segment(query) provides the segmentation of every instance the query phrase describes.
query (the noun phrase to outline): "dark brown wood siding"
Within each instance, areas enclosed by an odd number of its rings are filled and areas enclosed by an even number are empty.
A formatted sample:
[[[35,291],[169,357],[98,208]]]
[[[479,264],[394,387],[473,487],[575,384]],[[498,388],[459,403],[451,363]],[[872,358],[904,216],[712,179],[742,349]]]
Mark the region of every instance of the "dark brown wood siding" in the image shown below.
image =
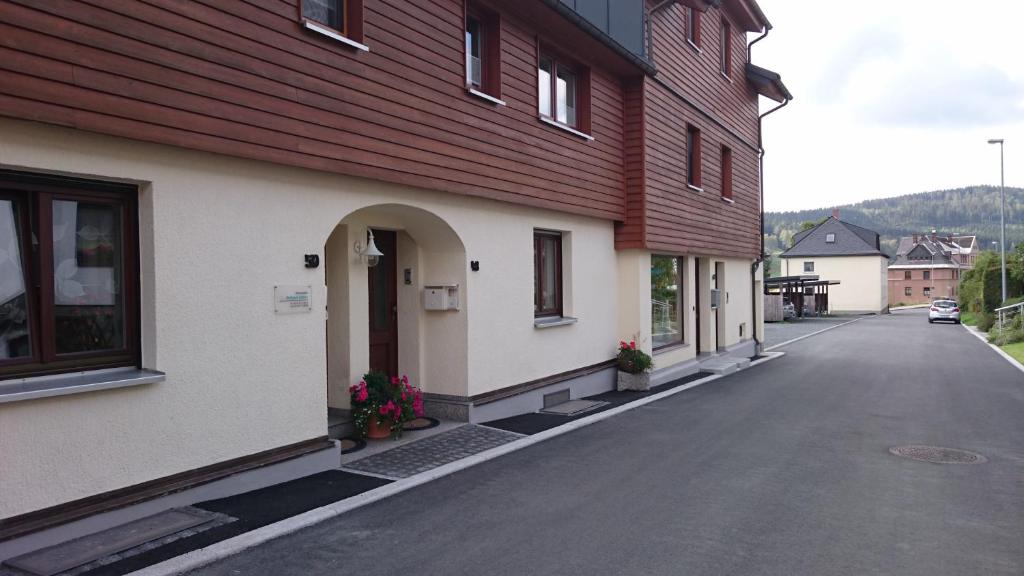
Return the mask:
[[[625,221],[618,224],[616,228],[616,247],[620,249],[643,248],[645,240],[645,221],[646,217],[644,191],[645,179],[645,124],[644,81],[642,77],[627,83],[625,89],[625,111],[624,115],[625,137],[626,187],[626,214]]]
[[[501,15],[502,97],[508,106],[495,106],[465,91],[462,0],[364,0],[366,52],[352,50],[337,41],[302,29],[297,20],[298,0],[39,0],[0,1],[0,115],[58,124],[96,132],[618,220],[624,219],[623,91],[619,77],[587,58],[588,46],[576,46],[575,55],[591,67],[592,142],[539,122],[536,107],[536,31],[529,24],[508,14]]]
[[[677,4],[655,14],[652,21],[655,62],[659,71],[657,77],[644,80],[645,125],[643,130],[644,222],[643,247],[675,253],[716,255],[756,259],[760,250],[759,197],[757,139],[757,96],[746,83],[743,72],[746,55],[745,35],[737,24],[732,26],[732,64],[730,78],[724,77],[720,69],[720,25],[723,11],[712,8],[701,16],[700,52],[686,41],[683,6]],[[701,192],[687,186],[686,129],[689,124],[699,129],[701,137]],[[732,150],[732,203],[722,200],[721,152],[723,144]],[[633,196],[628,195],[627,214],[631,214],[635,204]],[[633,164],[627,164],[627,180],[637,169]],[[633,246],[633,241],[621,240],[620,244]]]

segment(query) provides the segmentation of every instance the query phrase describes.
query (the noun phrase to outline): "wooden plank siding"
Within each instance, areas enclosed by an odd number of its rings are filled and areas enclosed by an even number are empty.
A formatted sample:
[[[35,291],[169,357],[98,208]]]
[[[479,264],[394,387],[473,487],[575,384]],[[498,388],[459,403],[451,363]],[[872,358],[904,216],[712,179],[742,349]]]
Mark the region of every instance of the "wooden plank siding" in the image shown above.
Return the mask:
[[[644,182],[643,248],[675,253],[757,258],[760,248],[760,214],[757,139],[757,96],[747,84],[743,72],[746,55],[745,35],[737,24],[732,26],[732,72],[729,79],[722,76],[719,58],[720,19],[727,16],[719,9],[711,9],[701,15],[701,51],[697,50],[686,41],[683,6],[677,4],[655,14],[652,20],[655,62],[659,71],[657,77],[644,79],[645,118],[642,155]],[[688,187],[686,139],[687,125],[695,126],[701,133],[701,192]],[[722,200],[721,158],[723,144],[732,150],[732,183],[734,204]],[[628,178],[637,168],[627,163],[627,198],[632,199],[628,192]],[[632,238],[619,242],[624,246],[636,244]],[[627,208],[627,224],[632,208]]]
[[[624,147],[626,170],[626,214],[625,221],[618,224],[616,228],[615,242],[618,249],[645,248],[646,233],[645,222],[646,218],[645,185],[646,180],[645,145],[645,118],[646,106],[644,100],[645,91],[643,78],[638,78],[625,85],[624,125],[626,138]]]
[[[537,110],[537,31],[527,23],[505,13],[501,17],[502,97],[507,106],[495,106],[465,91],[462,0],[364,0],[366,52],[356,51],[334,40],[302,29],[298,22],[298,0],[4,0],[0,2],[0,115],[57,124],[111,135],[399,183],[621,221],[625,219],[624,98],[622,79],[596,62],[587,62],[588,46],[576,46],[575,55],[591,67],[592,142],[539,122]]]

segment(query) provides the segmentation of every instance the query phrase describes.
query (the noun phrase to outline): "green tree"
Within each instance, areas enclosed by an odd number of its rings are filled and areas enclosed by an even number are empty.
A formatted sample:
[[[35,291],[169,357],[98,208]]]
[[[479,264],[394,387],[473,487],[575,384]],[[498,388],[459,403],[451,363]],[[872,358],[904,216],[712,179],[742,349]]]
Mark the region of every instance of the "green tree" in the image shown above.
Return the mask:
[[[800,226],[800,232],[805,231],[816,227],[819,223],[812,221],[803,221]]]
[[[1007,255],[1007,272],[1009,288],[1012,293],[1024,293],[1024,243],[1018,243],[1015,250]]]

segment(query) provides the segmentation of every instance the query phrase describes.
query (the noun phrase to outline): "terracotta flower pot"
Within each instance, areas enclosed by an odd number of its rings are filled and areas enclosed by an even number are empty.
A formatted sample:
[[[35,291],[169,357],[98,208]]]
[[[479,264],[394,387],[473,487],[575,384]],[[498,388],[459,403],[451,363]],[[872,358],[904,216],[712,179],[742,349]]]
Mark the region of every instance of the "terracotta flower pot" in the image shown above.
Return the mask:
[[[390,423],[387,421],[381,421],[377,416],[372,416],[368,419],[368,423],[366,437],[372,439],[385,439],[391,436],[391,432]]]

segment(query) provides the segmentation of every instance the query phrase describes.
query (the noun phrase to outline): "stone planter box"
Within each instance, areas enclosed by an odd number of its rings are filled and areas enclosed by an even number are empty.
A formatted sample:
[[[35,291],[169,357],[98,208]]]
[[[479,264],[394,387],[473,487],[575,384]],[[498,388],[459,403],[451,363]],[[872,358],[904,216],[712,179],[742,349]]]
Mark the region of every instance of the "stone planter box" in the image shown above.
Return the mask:
[[[618,371],[617,386],[618,391],[632,390],[633,391],[646,391],[650,389],[650,372],[645,372],[638,374],[631,374],[620,370]]]

